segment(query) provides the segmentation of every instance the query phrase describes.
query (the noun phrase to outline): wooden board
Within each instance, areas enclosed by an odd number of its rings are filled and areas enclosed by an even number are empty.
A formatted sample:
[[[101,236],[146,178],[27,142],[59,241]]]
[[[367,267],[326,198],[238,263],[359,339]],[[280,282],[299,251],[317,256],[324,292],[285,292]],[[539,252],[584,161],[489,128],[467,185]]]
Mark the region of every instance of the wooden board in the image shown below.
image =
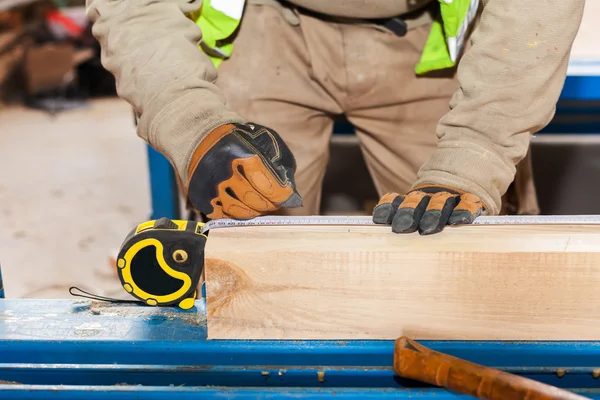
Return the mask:
[[[285,227],[263,226],[218,229],[210,232],[206,250],[206,286],[209,339],[394,339],[404,334],[415,339],[482,340],[600,340],[600,226],[467,226],[448,228],[440,234],[428,236],[392,234],[387,226]]]

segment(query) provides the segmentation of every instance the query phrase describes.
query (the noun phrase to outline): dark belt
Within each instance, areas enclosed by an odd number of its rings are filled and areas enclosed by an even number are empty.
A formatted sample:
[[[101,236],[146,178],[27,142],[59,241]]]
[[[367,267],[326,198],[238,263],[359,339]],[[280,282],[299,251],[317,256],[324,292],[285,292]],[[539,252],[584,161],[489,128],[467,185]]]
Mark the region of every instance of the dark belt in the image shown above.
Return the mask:
[[[432,12],[436,11],[433,7],[437,1],[431,2],[419,9],[403,14],[401,18],[400,16],[387,18],[375,19],[365,19],[333,16],[320,13],[306,8],[291,4],[286,0],[279,0],[279,2],[288,7],[295,10],[301,14],[313,17],[321,20],[340,23],[358,23],[371,24],[381,26],[387,29],[398,36],[405,36],[408,30],[408,25],[406,20],[415,17],[417,17],[426,12]]]

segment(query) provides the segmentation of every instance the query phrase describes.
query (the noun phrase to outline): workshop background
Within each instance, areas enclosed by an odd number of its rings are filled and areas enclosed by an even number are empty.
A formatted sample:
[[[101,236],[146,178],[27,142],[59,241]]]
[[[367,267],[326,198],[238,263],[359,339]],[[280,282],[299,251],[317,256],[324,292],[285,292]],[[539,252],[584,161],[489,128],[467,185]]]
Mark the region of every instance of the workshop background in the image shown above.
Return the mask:
[[[113,77],[101,67],[99,48],[85,16],[84,0],[0,0],[0,260],[6,296],[10,298],[68,298],[70,285],[107,296],[123,296],[114,267],[114,257],[125,235],[138,223],[161,216],[187,218],[188,214],[178,196],[168,163],[136,136],[132,108],[116,96]],[[600,16],[600,0],[588,0],[583,23],[573,49],[569,74],[554,122],[534,138],[532,153],[537,190],[543,214],[600,214],[600,138],[600,34],[594,23]],[[350,125],[341,120],[336,126],[331,145],[331,159],[325,181],[322,214],[369,214],[377,198]]]

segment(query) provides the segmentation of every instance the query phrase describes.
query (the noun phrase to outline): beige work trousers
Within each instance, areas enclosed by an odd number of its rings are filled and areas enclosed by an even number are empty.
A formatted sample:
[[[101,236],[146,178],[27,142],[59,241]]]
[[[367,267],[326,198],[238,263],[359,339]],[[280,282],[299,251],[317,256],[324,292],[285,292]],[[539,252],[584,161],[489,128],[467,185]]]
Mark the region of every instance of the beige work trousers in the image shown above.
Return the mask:
[[[384,29],[368,25],[324,21],[311,16],[301,15],[299,25],[290,24],[274,6],[247,4],[240,29],[235,39],[232,57],[219,65],[217,84],[223,91],[229,108],[251,121],[268,126],[279,133],[295,155],[297,166],[296,180],[299,193],[303,196],[303,208],[283,211],[289,215],[319,215],[323,179],[328,161],[329,142],[332,134],[333,116],[343,114],[354,125],[367,166],[380,196],[387,192],[405,192],[410,189],[422,164],[430,157],[437,144],[436,127],[439,120],[449,109],[449,102],[458,84],[453,70],[428,77],[416,77],[414,69],[419,60],[430,29],[430,24],[412,29],[404,37],[400,37]],[[519,185],[524,188],[525,197],[518,206],[520,212],[537,213],[537,204],[532,179],[527,179]],[[529,166],[528,157],[522,164]]]

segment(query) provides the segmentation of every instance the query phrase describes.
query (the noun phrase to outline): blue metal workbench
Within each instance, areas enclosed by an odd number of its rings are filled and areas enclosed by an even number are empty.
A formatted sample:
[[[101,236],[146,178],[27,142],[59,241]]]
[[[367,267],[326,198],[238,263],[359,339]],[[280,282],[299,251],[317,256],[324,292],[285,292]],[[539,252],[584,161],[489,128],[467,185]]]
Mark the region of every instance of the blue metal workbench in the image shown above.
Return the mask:
[[[190,311],[130,305],[120,305],[91,301],[51,300],[0,300],[0,399],[120,399],[255,398],[365,398],[378,397],[451,399],[469,397],[395,377],[392,369],[393,341],[206,341],[207,332],[204,303],[200,299]],[[594,399],[600,399],[600,342],[431,342],[423,341],[431,348],[486,365],[506,370],[577,392]]]

